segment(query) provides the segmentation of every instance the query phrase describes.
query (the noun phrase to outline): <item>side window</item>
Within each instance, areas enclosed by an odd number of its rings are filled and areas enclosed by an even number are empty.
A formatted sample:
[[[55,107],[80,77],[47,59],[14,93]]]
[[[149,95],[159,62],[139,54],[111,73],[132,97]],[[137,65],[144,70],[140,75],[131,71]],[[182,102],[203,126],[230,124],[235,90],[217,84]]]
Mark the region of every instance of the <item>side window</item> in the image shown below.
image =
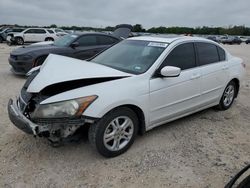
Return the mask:
[[[216,45],[208,43],[204,43],[198,42],[200,43],[196,43],[197,51],[199,59],[199,64],[201,65],[205,65],[213,63],[219,62],[219,57]]]
[[[36,29],[35,32],[37,34],[45,34],[47,32],[43,29]]]
[[[53,30],[48,29],[47,31],[51,34],[55,33],[53,31]]]
[[[220,62],[221,61],[225,61],[226,57],[225,52],[221,47],[217,46],[218,51],[219,55]]]
[[[59,29],[55,29],[55,31],[56,33],[61,32],[63,32],[63,30]]]
[[[97,36],[98,38],[99,44],[102,45],[110,45],[118,42],[118,39],[112,38],[114,37],[104,36]]]
[[[173,66],[181,68],[181,70],[183,70],[195,67],[196,66],[195,53],[194,47],[193,43],[186,43],[178,46],[173,49],[164,61],[163,66]]]
[[[30,29],[26,31],[25,30],[25,34],[34,34],[35,33],[34,29]]]
[[[95,35],[91,35],[87,36],[83,36],[78,39],[77,42],[79,42],[79,46],[92,46],[97,45],[97,40]]]

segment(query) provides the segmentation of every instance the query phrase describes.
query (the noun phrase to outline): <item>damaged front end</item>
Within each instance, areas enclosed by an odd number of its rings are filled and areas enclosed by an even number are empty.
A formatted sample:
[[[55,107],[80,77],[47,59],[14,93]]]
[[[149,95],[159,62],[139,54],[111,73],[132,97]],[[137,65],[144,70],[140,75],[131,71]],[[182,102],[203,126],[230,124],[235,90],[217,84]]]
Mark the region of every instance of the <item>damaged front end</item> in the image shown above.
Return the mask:
[[[48,95],[43,95],[42,92],[38,93],[31,93],[27,92],[27,88],[31,82],[35,77],[39,73],[39,69],[31,74],[28,78],[21,91],[20,95],[16,101],[9,99],[8,109],[9,117],[12,122],[16,127],[29,134],[42,137],[46,137],[52,142],[56,143],[72,135],[83,125],[95,123],[98,120],[90,117],[82,116],[82,112],[97,98],[97,96],[83,97],[84,98],[69,101],[65,101],[46,105],[40,105],[41,102],[51,96]]]

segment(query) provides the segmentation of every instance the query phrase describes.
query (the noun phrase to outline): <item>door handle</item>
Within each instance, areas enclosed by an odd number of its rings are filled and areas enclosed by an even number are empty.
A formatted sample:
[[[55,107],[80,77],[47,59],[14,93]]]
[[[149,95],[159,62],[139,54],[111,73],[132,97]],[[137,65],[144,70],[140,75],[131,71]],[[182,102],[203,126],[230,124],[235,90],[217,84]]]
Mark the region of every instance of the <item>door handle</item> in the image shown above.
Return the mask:
[[[201,77],[201,75],[199,74],[193,74],[191,77],[191,79],[197,79]]]
[[[224,65],[222,68],[222,70],[226,70],[230,67],[228,65]]]

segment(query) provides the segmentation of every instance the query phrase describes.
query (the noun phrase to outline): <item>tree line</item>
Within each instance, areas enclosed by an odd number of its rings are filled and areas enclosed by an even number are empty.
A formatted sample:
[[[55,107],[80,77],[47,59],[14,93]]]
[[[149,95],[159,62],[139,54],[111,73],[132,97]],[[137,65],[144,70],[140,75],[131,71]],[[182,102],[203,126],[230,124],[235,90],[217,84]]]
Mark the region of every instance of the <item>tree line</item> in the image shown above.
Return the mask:
[[[250,28],[245,26],[230,26],[226,28],[224,27],[207,27],[207,26],[191,28],[193,27],[167,27],[163,26],[157,27],[153,27],[145,30],[141,24],[134,24],[133,27],[132,31],[135,32],[157,33],[164,34],[191,34],[212,35],[224,35],[226,34],[231,35],[235,35],[250,36]],[[104,28],[93,27],[77,26],[61,26],[59,27],[65,30],[83,31],[81,30],[106,31],[114,31],[116,27],[110,26],[108,26]],[[42,27],[49,28],[57,28],[58,26],[54,24],[53,24],[49,26],[44,26]],[[38,27],[36,26],[21,26],[16,24],[15,27],[22,27],[26,28],[31,27]]]

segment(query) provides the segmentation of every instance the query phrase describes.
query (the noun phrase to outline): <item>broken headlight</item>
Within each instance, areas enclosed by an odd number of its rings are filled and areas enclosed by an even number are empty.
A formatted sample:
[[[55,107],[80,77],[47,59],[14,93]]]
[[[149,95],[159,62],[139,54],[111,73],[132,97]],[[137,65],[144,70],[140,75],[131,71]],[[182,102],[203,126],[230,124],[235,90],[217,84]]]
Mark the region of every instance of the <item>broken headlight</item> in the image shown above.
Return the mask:
[[[78,117],[82,115],[82,114],[87,108],[97,97],[96,95],[92,95],[94,96],[89,96],[81,98],[70,100],[59,102],[47,104],[39,105],[31,115],[31,118],[54,118],[73,117]]]

